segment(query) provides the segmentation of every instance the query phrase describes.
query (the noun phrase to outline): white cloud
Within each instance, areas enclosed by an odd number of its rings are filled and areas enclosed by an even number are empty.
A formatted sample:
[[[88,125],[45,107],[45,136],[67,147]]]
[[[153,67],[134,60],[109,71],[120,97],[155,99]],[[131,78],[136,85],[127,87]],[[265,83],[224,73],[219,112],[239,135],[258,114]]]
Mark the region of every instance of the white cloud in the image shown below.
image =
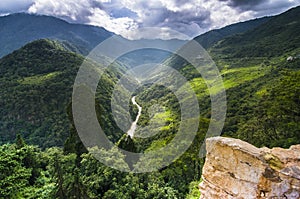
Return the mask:
[[[87,18],[90,20],[89,24],[97,26],[100,26],[105,28],[109,31],[116,33],[116,34],[125,35],[127,34],[127,32],[136,30],[138,28],[138,24],[132,19],[127,17],[117,18],[110,17],[106,12],[98,8],[94,8],[93,10],[92,8],[92,15]]]
[[[238,10],[229,6],[226,2],[217,0],[210,0],[204,4],[206,9],[210,10],[211,17],[211,21],[210,28],[211,29],[219,28],[230,24],[242,21],[253,18],[254,12],[250,10],[250,11],[239,12]]]
[[[176,39],[187,40],[191,38],[186,35],[187,34],[183,34],[170,28],[162,27],[151,27],[147,28],[140,28],[130,31],[126,32],[126,38],[131,39],[161,39],[165,40],[172,39]]]
[[[238,12],[238,9],[231,7],[225,2],[217,0],[164,0],[142,1],[120,0],[121,4],[131,10],[137,13],[139,18],[135,21],[139,22],[140,27],[149,27],[154,26],[163,28],[164,30],[171,29],[178,31],[192,37],[196,36],[213,28],[219,28],[229,24],[249,19],[253,17],[255,13],[251,11]]]
[[[81,0],[77,1],[71,0],[59,0],[61,1],[53,0],[35,0],[34,4],[28,9],[29,14],[30,13],[34,13],[58,16],[56,17],[68,18],[74,21],[79,21],[81,18],[83,16],[90,13],[89,9],[91,8],[91,1],[89,0]]]
[[[272,15],[277,14],[289,8],[300,4],[300,0],[199,0],[139,0],[137,1],[129,0],[37,0],[0,0],[0,14],[25,10],[31,13],[50,15],[65,19],[71,22],[82,23],[95,25],[103,27],[110,31],[128,38],[135,38],[150,37],[155,38],[159,37],[165,39],[179,36],[170,30],[174,30],[187,35],[193,37],[214,28],[219,28],[236,22],[243,21],[256,17],[260,17],[266,15]],[[150,34],[138,29],[145,27],[156,27],[156,31]]]

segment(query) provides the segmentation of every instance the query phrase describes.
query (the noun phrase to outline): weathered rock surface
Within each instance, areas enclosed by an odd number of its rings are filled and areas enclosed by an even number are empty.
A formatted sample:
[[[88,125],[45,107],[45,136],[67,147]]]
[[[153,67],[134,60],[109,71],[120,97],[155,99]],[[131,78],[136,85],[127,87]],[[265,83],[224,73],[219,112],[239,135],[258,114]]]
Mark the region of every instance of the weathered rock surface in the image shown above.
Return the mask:
[[[200,199],[281,199],[300,199],[300,145],[293,146],[288,149],[275,148],[271,149],[265,148],[257,148],[250,144],[237,139],[217,137],[207,139],[206,144],[207,154],[202,176],[203,182],[199,185],[201,193]]]

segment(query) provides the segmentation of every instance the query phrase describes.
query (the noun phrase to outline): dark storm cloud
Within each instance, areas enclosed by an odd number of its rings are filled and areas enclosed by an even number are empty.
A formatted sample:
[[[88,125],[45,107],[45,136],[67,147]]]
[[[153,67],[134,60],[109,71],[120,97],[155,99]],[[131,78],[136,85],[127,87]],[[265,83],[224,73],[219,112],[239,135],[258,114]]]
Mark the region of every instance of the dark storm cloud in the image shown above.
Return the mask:
[[[227,2],[227,5],[237,9],[241,11],[253,11],[257,12],[257,16],[265,15],[269,15],[278,14],[278,13],[288,9],[289,8],[298,5],[300,2],[299,0],[218,0],[221,2]]]
[[[252,7],[260,4],[264,2],[266,0],[221,0],[219,1],[224,1],[228,2],[228,5],[234,7]]]
[[[205,29],[209,27],[211,23],[210,12],[204,9],[196,8],[194,11],[186,10],[180,12],[176,12],[168,10],[165,10],[164,14],[162,19],[161,22],[156,24],[162,27],[169,27],[172,29],[177,30],[181,32],[184,32],[188,27],[189,26],[193,24],[198,25],[200,28]],[[192,36],[194,33],[191,32],[190,36]]]
[[[211,24],[211,13],[208,9],[201,6],[201,4],[196,4],[194,0],[187,1],[179,0],[167,0],[162,2],[158,1],[156,3],[151,3],[145,1],[135,5],[132,9],[136,10],[139,14],[140,19],[139,26],[142,27],[156,27],[167,28],[181,32],[186,34],[192,37],[193,36],[197,35],[200,29],[204,30],[208,28]]]
[[[255,12],[257,13],[253,16],[259,17],[267,15],[275,15],[283,12],[287,10],[300,4],[300,0],[269,0],[265,1],[261,4],[254,7],[253,10],[257,11]]]

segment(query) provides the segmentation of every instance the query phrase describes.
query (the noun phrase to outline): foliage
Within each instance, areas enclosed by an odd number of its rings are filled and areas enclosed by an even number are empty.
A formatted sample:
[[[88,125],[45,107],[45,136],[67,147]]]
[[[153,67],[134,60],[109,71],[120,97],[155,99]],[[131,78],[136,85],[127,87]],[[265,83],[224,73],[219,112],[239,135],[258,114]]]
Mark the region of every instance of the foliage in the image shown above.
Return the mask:
[[[0,112],[1,121],[0,124],[0,143],[12,142],[15,138],[16,134],[21,134],[27,143],[39,145],[43,148],[54,146],[63,146],[66,139],[69,133],[70,122],[67,113],[67,109],[70,105],[73,86],[78,69],[83,61],[83,57],[67,50],[58,42],[47,40],[38,40],[25,46],[0,60],[0,103],[2,104]],[[97,108],[102,115],[99,119],[105,127],[105,132],[117,132],[117,125],[113,123],[112,114],[103,115],[103,113],[108,113],[110,109],[110,96],[113,91],[113,84],[117,80],[116,76],[120,73],[121,68],[112,67],[108,72],[103,75],[99,83],[98,94],[97,101]],[[113,141],[117,141],[121,137],[120,133],[112,133],[109,135]],[[69,114],[72,113],[68,110]]]
[[[46,39],[32,43],[0,60],[0,102],[4,105],[1,110],[0,135],[3,143],[15,140],[15,144],[4,144],[0,146],[0,198],[117,198],[199,198],[198,185],[200,180],[204,159],[198,157],[211,120],[210,97],[204,80],[191,65],[176,56],[165,61],[187,78],[199,101],[200,113],[199,128],[192,144],[185,153],[168,166],[155,172],[138,174],[122,172],[106,166],[99,161],[115,165],[119,169],[134,169],[139,171],[146,166],[153,166],[172,155],[173,151],[164,151],[150,161],[140,160],[132,160],[115,147],[108,150],[96,147],[85,149],[77,133],[73,122],[70,96],[74,77],[83,58],[65,50],[61,44]],[[298,23],[299,7],[285,14],[272,18],[263,25],[242,34],[226,38],[209,49],[222,75],[227,96],[227,115],[222,135],[240,138],[257,146],[272,146],[288,147],[293,144],[298,144],[300,139],[300,89],[300,58],[289,61],[285,60],[289,56],[297,57],[300,53],[298,27],[292,25]],[[138,89],[135,93],[138,103],[144,108],[138,124],[137,135],[152,135],[146,138],[128,137],[118,128],[111,112],[111,100],[115,85],[124,71],[121,65],[114,63],[101,79],[96,93],[95,108],[98,120],[109,138],[119,147],[128,151],[150,153],[169,144],[175,136],[179,128],[181,117],[180,102],[170,89],[157,85],[146,85]],[[124,89],[119,87],[119,101],[126,104]],[[131,105],[128,116],[134,119],[138,109]],[[219,88],[214,86],[211,94],[218,94]],[[35,146],[26,143],[40,144],[42,150]],[[64,148],[50,147],[48,146],[62,146],[64,141]],[[118,107],[121,113],[126,112],[122,107]],[[172,78],[171,84],[177,82],[176,78]],[[278,42],[271,43],[275,38]],[[185,89],[184,84],[179,90]],[[277,167],[277,163],[270,162]],[[153,125],[151,129],[146,127]]]
[[[72,85],[78,68],[84,58],[64,50],[60,44],[47,40],[41,40],[29,44],[10,55],[0,60],[0,72],[1,86],[0,90],[1,94],[0,99],[0,103],[3,105],[0,112],[1,117],[0,130],[1,139],[0,143],[12,142],[17,134],[21,134],[28,143],[37,144],[43,147],[47,147],[56,145],[61,147],[68,134],[68,119],[66,113],[66,104],[70,101],[72,89]]]

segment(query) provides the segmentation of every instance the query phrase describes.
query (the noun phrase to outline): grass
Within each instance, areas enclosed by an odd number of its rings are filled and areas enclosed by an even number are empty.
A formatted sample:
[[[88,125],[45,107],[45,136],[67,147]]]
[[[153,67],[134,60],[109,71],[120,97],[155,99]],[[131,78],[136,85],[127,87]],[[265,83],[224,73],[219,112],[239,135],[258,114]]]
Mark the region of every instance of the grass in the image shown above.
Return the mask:
[[[151,121],[154,126],[154,127],[158,127],[160,131],[164,130],[168,130],[172,127],[169,126],[170,123],[174,121],[174,118],[172,118],[172,115],[170,110],[167,110],[163,112],[156,113],[152,119],[151,120]]]
[[[240,85],[243,83],[257,79],[265,75],[269,68],[270,67],[253,66],[251,67],[233,68],[229,68],[229,70],[226,66],[221,72],[224,87],[226,90]],[[198,98],[209,95],[208,87],[207,86],[203,78],[195,78],[189,82],[192,88],[195,92]],[[209,81],[207,83],[212,85],[210,89],[211,94],[217,94],[223,88],[219,85],[213,85],[213,84],[217,82]]]
[[[259,66],[254,66],[252,67],[240,68],[226,69],[221,72],[222,75],[225,88],[226,89],[227,89],[238,86],[239,85],[248,81],[251,81],[265,75],[265,69]]]
[[[201,194],[199,190],[199,187],[198,187],[202,180],[202,179],[199,181],[192,181],[189,186],[189,193],[186,197],[186,199],[199,199]]]
[[[18,83],[22,84],[33,85],[37,85],[45,83],[47,81],[52,79],[58,75],[62,73],[60,72],[51,72],[53,73],[49,73],[44,75],[37,75],[23,78],[23,79],[18,80]]]
[[[263,88],[257,92],[256,93],[257,96],[261,97],[268,93],[267,90],[267,88]]]

